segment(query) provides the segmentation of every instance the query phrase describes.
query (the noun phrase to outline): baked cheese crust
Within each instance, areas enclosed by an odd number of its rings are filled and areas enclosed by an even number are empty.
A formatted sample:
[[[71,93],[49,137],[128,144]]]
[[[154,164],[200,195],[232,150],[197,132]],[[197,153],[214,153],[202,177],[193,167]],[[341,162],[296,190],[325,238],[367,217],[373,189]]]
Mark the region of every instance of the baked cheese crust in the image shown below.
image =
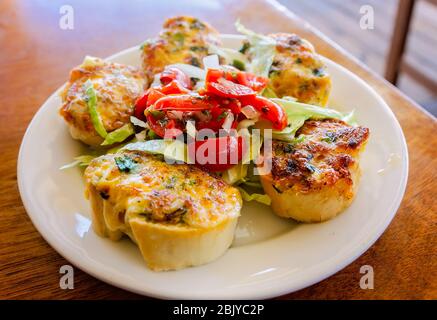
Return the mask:
[[[369,129],[362,127],[353,127],[339,120],[307,120],[304,125],[297,133],[296,143],[290,143],[279,141],[272,141],[272,154],[263,155],[267,159],[271,159],[272,168],[271,173],[261,176],[261,180],[264,190],[272,198],[272,209],[277,215],[305,222],[319,222],[327,220],[333,217],[350,205],[355,195],[360,173],[359,166],[359,156],[365,146],[369,136]]]
[[[87,195],[90,199],[93,209],[93,227],[98,234],[116,240],[126,233],[137,243],[148,266],[154,270],[172,270],[206,263],[215,259],[224,253],[231,244],[242,204],[241,196],[238,190],[194,166],[183,164],[167,164],[159,158],[142,152],[124,151],[114,154],[110,154],[94,159],[84,172],[87,186]]]
[[[208,44],[220,45],[219,33],[212,27],[208,24],[196,18],[188,16],[178,16],[166,20],[158,37],[145,41],[142,46],[142,63],[143,69],[148,79],[152,81],[154,75],[161,72],[167,65],[178,63],[190,64],[199,67],[203,67],[202,59],[208,55]]]
[[[141,72],[138,68],[121,64],[106,62],[101,59],[92,57],[86,57],[83,63],[71,71],[69,80],[62,91],[61,96],[63,104],[60,110],[60,114],[65,120],[70,130],[72,137],[92,146],[98,146],[103,142],[103,138],[97,133],[92,123],[86,100],[86,89],[84,85],[86,81],[90,80],[93,85],[97,98],[97,110],[102,120],[103,125],[107,132],[115,130],[130,122],[130,117],[133,113],[135,100],[142,95],[144,89],[145,81]]]

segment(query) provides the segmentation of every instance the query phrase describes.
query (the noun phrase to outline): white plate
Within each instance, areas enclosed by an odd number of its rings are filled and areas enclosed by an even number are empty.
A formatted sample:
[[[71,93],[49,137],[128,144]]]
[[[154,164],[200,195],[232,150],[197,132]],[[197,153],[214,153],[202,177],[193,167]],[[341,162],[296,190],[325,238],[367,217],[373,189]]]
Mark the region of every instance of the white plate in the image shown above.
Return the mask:
[[[274,216],[268,207],[250,203],[244,205],[233,245],[224,256],[209,264],[177,271],[156,273],[147,269],[136,246],[127,240],[116,242],[96,236],[90,227],[90,207],[85,198],[81,171],[76,169],[60,171],[59,168],[84,151],[81,144],[71,139],[58,112],[60,101],[57,91],[44,103],[31,122],[23,139],[18,160],[18,179],[21,196],[27,211],[35,226],[50,245],[74,265],[97,278],[116,286],[141,294],[162,298],[208,298],[225,299],[268,298],[284,294],[306,287],[324,279],[345,267],[371,246],[387,227],[398,209],[406,186],[408,171],[408,157],[406,144],[401,128],[388,106],[366,83],[347,70],[331,61],[326,60],[334,84],[330,105],[342,111],[356,110],[357,119],[361,124],[370,128],[371,134],[369,143],[361,161],[363,173],[357,196],[351,207],[333,220],[319,224],[299,224]],[[139,66],[139,49],[131,48],[110,57],[109,60]],[[226,46],[238,48],[241,42],[241,36],[224,35],[223,39]]]

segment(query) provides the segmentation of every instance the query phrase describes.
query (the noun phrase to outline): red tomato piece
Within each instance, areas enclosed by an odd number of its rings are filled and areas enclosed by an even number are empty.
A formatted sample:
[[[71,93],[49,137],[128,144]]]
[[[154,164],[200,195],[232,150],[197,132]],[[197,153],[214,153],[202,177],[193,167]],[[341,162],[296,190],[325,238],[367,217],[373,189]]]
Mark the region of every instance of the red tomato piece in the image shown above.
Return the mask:
[[[147,107],[147,103],[149,94],[149,90],[147,90],[140,98],[139,97],[135,103],[134,114],[134,116],[137,118],[145,121],[144,112]]]
[[[177,80],[173,80],[159,89],[163,94],[167,95],[170,94],[183,94],[188,93],[191,91],[182,86],[182,84]]]
[[[164,110],[187,111],[199,111],[203,110],[210,109],[218,104],[216,101],[212,100],[207,96],[196,96],[188,94],[184,94],[180,95],[172,95],[164,97],[158,100],[154,105],[154,109],[159,110]]]
[[[227,98],[235,98],[251,96],[255,96],[256,92],[250,88],[246,86],[235,83],[231,81],[225,80],[221,82],[219,78],[218,82],[212,82],[206,83],[206,89],[208,93]]]
[[[269,80],[268,78],[260,77],[255,75],[251,73],[243,72],[239,72],[237,75],[237,81],[238,83],[249,87],[258,92],[262,90],[266,87]]]
[[[270,100],[264,97],[260,96],[255,96],[257,97],[252,97],[240,100],[243,105],[251,105],[260,112],[262,118],[267,120],[271,122],[274,129],[278,130],[282,130],[286,127],[288,122],[286,114],[284,110],[281,106]]]
[[[241,160],[246,148],[245,141],[242,137],[226,136],[227,137],[210,138],[206,140],[194,142],[195,159],[196,165],[209,171],[214,172],[227,170],[236,164]],[[214,155],[209,155],[211,151]],[[192,150],[192,144],[189,149]]]
[[[149,112],[146,117],[147,118],[147,122],[152,130],[159,136],[163,138],[174,138],[178,136],[183,133],[183,129],[182,125],[175,120],[167,118],[163,112],[161,116],[158,116],[152,112]]]
[[[191,87],[191,81],[189,77],[182,71],[179,69],[175,67],[167,66],[162,72],[160,76],[160,80],[163,85],[168,85],[171,81],[175,80],[179,82],[184,88],[186,88],[190,89]]]

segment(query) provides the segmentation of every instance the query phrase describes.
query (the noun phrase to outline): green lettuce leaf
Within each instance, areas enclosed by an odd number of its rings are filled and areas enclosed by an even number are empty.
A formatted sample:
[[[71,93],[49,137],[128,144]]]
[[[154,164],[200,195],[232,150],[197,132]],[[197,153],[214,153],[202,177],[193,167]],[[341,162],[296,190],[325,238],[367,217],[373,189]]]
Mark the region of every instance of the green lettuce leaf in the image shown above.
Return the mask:
[[[126,145],[122,148],[120,150],[140,151],[145,152],[152,154],[164,156],[166,162],[171,163],[188,163],[188,150],[186,144],[179,140],[165,139],[159,139],[155,140],[151,140],[139,142],[130,143]]]
[[[270,69],[273,62],[274,57],[276,53],[276,42],[273,38],[260,34],[254,32],[246,28],[238,21],[235,24],[237,31],[245,35],[250,45],[245,52],[250,58],[250,63],[246,65],[246,70],[260,76],[267,77],[268,79]]]
[[[246,56],[242,53],[237,50],[228,48],[219,47],[215,45],[211,44],[210,44],[208,48],[209,53],[214,54],[216,54],[225,60],[225,64],[232,65],[234,65],[236,61],[241,62],[244,66],[248,66],[249,62]]]
[[[129,123],[113,131],[106,135],[105,139],[102,143],[101,145],[103,146],[107,145],[111,145],[115,143],[122,142],[135,133],[134,126],[130,123]]]
[[[270,206],[271,202],[271,201],[270,197],[266,194],[264,194],[254,193],[250,194],[245,190],[243,188],[237,187],[240,192],[241,195],[243,200],[246,201],[254,201]]]
[[[96,155],[82,155],[74,158],[74,161],[68,164],[62,166],[60,169],[61,170],[67,169],[75,167],[84,167],[88,166],[91,161],[98,156]]]
[[[281,99],[275,98],[270,99],[283,107],[287,115],[288,121],[287,127],[281,131],[276,131],[274,130],[272,135],[273,139],[285,141],[294,141],[296,131],[303,126],[304,122],[309,119],[316,119],[314,120],[333,118],[342,120],[351,125],[356,125],[353,110],[351,113],[345,114],[335,110],[308,104],[297,102],[290,99]]]
[[[87,80],[84,85],[85,87],[86,100],[91,120],[92,123],[97,133],[103,138],[105,138],[107,134],[107,132],[104,126],[100,116],[97,110],[97,97],[92,82],[89,80]]]

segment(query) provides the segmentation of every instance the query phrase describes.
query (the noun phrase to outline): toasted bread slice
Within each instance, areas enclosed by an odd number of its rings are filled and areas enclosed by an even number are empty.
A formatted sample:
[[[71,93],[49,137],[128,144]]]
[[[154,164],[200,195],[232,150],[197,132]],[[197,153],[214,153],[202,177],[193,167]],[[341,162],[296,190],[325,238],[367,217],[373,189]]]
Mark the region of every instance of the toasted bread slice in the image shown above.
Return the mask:
[[[305,222],[321,222],[332,218],[349,206],[354,198],[360,175],[359,156],[366,144],[369,134],[369,129],[361,127],[353,127],[339,120],[307,120],[304,125],[297,133],[296,143],[273,141],[272,146],[272,153],[263,155],[267,159],[271,159],[272,168],[270,173],[261,176],[261,180],[264,190],[271,197],[273,210],[277,215]]]
[[[87,194],[91,201],[93,210],[93,227],[97,234],[116,240],[126,234],[138,245],[147,265],[153,270],[173,270],[207,263],[222,255],[231,246],[242,203],[241,196],[237,189],[212,176],[196,167],[183,164],[168,164],[156,157],[142,152],[123,151],[119,153],[106,155],[93,160],[85,172]]]

